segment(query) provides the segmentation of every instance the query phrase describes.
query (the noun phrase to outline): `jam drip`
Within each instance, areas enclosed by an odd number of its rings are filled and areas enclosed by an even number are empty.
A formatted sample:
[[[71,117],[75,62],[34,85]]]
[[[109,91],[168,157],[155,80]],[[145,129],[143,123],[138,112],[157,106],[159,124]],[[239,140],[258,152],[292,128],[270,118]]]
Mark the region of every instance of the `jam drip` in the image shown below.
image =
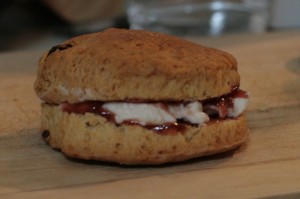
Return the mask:
[[[219,97],[213,98],[203,101],[203,104],[204,106],[208,104],[213,105],[217,105],[217,106],[221,105],[226,107],[228,108],[232,108],[233,106],[233,100],[236,98],[247,98],[249,97],[247,92],[239,89],[238,87],[237,87],[233,89],[231,93]]]
[[[233,100],[236,98],[247,98],[249,97],[247,92],[239,89],[238,87],[235,87],[232,91],[231,93],[218,97],[209,99],[202,102],[203,104],[204,109],[203,111],[209,115],[209,116],[214,118],[218,117],[221,118],[225,118],[228,114],[228,108],[233,108]]]
[[[227,114],[227,109],[233,107],[233,100],[236,98],[247,98],[249,97],[246,91],[240,90],[238,87],[233,89],[231,93],[218,97],[209,99],[202,102],[204,109],[203,111],[209,115],[212,119],[219,118],[225,118]],[[115,120],[115,114],[107,110],[103,107],[104,102],[96,101],[86,101],[82,102],[73,104],[65,103],[62,104],[62,110],[69,113],[83,114],[88,113],[92,113],[106,118],[110,122],[112,122],[118,125]],[[184,132],[186,128],[186,125],[197,126],[197,125],[188,123],[184,121],[179,119],[176,123],[167,123],[159,125],[148,125],[142,126],[147,129],[152,130],[157,133],[164,133],[171,134],[179,132]],[[126,120],[121,124],[132,125],[141,125],[135,120]],[[167,104],[173,103],[173,104],[178,102],[166,102]]]

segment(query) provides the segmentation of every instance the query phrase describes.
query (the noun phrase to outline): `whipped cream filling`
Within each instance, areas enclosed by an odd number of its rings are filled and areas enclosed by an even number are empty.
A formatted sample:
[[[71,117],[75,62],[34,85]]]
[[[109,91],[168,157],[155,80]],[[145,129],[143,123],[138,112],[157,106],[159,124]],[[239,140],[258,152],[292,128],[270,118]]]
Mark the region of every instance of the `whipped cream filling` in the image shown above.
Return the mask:
[[[162,107],[163,105],[159,103],[153,104],[141,103],[143,104],[137,103],[139,104],[133,103],[115,103],[111,102],[113,103],[106,103],[101,106],[110,112],[112,112],[115,116],[115,122],[119,124],[129,120],[139,124],[141,125],[152,124],[159,124],[171,122],[172,123],[176,122],[176,118],[168,111],[167,111]]]
[[[209,121],[211,115],[216,113],[210,112],[204,112],[202,103],[198,101],[193,102],[176,104],[148,103],[138,103],[116,102],[111,102],[105,103],[101,106],[115,115],[115,119],[116,123],[120,124],[127,121],[132,121],[143,126],[146,125],[155,125],[167,123],[176,123],[178,119],[193,124],[201,125]],[[226,107],[227,115],[222,116],[221,112],[225,112],[222,110],[218,110],[220,109],[217,105],[215,108],[215,112],[221,116],[221,118],[226,116],[234,118],[237,117],[243,113],[248,103],[248,98],[241,98],[237,97],[232,100],[232,107]]]
[[[237,117],[242,114],[245,110],[249,102],[249,99],[247,98],[234,98],[233,101],[233,105],[232,109],[231,107],[227,109],[228,111],[228,116],[233,118]]]
[[[141,125],[150,125],[148,124],[154,125],[168,123],[175,123],[179,119],[189,122],[193,124],[201,124],[209,121],[208,115],[203,112],[202,105],[200,102],[194,102],[184,105],[185,104],[173,105],[168,105],[160,103],[150,103],[152,104],[144,103],[133,103],[113,102],[103,104],[103,108],[111,112],[115,115],[115,119],[116,123],[120,124],[127,121],[133,121]]]
[[[202,101],[182,102],[148,102],[112,101],[108,102],[98,101],[86,101],[73,104],[65,103],[60,104],[61,109],[66,112],[80,114],[91,113],[105,117],[109,121],[118,124],[137,124],[149,128],[154,126],[154,128],[164,126],[169,129],[170,125],[177,126],[181,123],[184,123],[201,126],[211,120],[229,118],[235,118],[241,115],[245,110],[249,101],[249,96],[248,92],[241,90],[237,87],[228,94]]]

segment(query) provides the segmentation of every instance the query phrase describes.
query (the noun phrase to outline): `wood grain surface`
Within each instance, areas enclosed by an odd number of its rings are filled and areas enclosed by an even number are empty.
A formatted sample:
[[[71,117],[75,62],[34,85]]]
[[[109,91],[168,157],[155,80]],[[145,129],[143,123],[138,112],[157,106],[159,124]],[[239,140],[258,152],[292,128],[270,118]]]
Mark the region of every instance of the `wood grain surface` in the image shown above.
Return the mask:
[[[41,138],[39,130],[39,122],[40,102],[33,91],[37,62],[42,52],[17,52],[0,54],[0,198],[50,198],[65,197],[80,198],[84,197],[95,198],[258,198],[266,197],[287,198],[300,198],[300,32],[282,32],[257,35],[236,35],[217,38],[188,38],[200,43],[225,50],[233,54],[238,60],[242,83],[242,88],[249,91],[251,95],[251,102],[246,114],[250,131],[249,141],[239,149],[222,154],[193,160],[181,163],[147,167],[122,166],[100,162],[80,161],[67,158],[57,151],[51,149]]]

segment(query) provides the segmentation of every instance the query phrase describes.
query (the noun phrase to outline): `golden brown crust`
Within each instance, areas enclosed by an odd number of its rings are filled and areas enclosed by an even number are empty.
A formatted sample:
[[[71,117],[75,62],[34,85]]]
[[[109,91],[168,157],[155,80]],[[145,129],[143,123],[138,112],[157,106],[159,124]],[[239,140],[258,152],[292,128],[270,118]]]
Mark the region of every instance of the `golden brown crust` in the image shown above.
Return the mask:
[[[52,147],[59,149],[68,156],[83,159],[89,159],[121,163],[122,164],[158,164],[181,161],[229,150],[242,144],[246,139],[248,132],[244,116],[241,116],[235,119],[228,119],[198,127],[187,126],[185,133],[169,134],[159,134],[145,128],[138,126],[122,125],[118,127],[104,118],[90,113],[83,115],[63,112],[58,106],[53,106],[42,103],[42,130],[47,130],[51,133],[47,140]]]
[[[52,103],[68,102],[72,103],[85,100],[99,100],[103,101],[136,99],[157,100],[202,100],[207,98],[219,96],[230,92],[233,86],[239,86],[239,76],[237,71],[236,60],[228,53],[218,50],[206,47],[175,37],[157,33],[135,30],[108,29],[102,32],[76,37],[65,42],[63,45],[68,47],[63,50],[58,50],[49,54],[49,51],[40,59],[37,77],[35,84],[35,91],[42,100]]]

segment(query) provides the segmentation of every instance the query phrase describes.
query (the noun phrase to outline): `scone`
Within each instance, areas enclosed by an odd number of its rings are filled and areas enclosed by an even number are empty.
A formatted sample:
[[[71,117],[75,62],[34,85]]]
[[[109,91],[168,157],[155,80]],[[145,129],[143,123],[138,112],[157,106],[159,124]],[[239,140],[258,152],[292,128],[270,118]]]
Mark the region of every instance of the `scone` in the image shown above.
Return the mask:
[[[38,72],[34,87],[37,94],[42,99],[41,126],[44,139],[54,148],[59,149],[66,155],[75,158],[113,162],[124,164],[158,164],[181,161],[226,151],[241,145],[247,138],[248,130],[243,113],[248,102],[248,92],[239,89],[240,79],[237,69],[237,62],[233,56],[220,50],[206,47],[172,36],[139,30],[108,29],[102,32],[75,37],[51,49],[43,55],[39,62]]]

